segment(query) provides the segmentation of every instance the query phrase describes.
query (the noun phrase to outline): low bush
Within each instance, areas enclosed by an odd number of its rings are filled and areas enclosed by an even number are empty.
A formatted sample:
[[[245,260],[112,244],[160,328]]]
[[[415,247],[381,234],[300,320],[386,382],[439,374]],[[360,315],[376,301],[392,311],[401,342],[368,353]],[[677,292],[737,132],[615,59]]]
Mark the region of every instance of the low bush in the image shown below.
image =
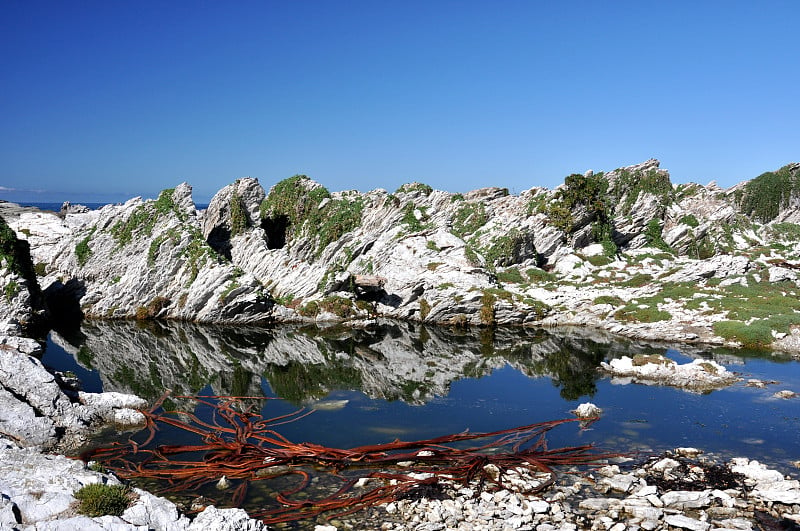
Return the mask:
[[[91,517],[99,517],[108,515],[115,516],[120,516],[130,506],[132,499],[132,495],[131,491],[128,487],[120,485],[110,485],[97,483],[86,485],[75,492],[74,496],[79,502],[77,510],[80,514]]]

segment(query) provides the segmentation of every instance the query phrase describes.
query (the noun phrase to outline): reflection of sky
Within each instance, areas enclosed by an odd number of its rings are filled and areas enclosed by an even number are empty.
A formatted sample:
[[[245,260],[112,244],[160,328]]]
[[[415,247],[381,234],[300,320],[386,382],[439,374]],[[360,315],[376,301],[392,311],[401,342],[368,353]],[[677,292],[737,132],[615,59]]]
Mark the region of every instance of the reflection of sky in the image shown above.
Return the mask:
[[[800,426],[800,409],[798,399],[782,400],[770,398],[777,390],[787,388],[800,390],[800,362],[777,364],[762,360],[747,360],[743,367],[753,377],[782,380],[781,385],[762,389],[746,388],[743,384],[704,395],[690,393],[667,387],[639,385],[612,385],[609,379],[597,381],[597,391],[591,401],[604,409],[603,418],[582,432],[577,424],[557,428],[548,437],[551,446],[593,443],[608,450],[622,452],[661,451],[681,446],[694,446],[725,457],[748,456],[787,469],[788,462],[800,458],[800,440],[796,437]],[[332,446],[348,446],[389,441],[395,438],[414,440],[463,431],[491,431],[543,421],[570,417],[570,410],[585,400],[565,401],[548,378],[529,378],[508,366],[480,379],[463,379],[452,384],[450,394],[421,406],[371,400],[354,391],[335,391],[325,399],[349,399],[348,405],[340,411],[317,411],[305,421],[284,427],[284,433],[291,438],[309,440]]]

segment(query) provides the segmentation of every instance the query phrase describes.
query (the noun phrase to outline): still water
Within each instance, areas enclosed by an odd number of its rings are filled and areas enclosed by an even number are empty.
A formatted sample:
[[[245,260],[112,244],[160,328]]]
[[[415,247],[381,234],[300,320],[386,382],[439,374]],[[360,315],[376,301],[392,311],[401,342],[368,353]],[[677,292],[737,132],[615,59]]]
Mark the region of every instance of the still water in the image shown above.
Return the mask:
[[[393,322],[369,329],[327,328],[284,326],[270,328],[201,326],[184,323],[89,322],[70,334],[52,333],[42,362],[59,370],[74,372],[83,381],[85,390],[134,393],[154,401],[168,387],[176,395],[204,394],[281,397],[264,403],[263,415],[271,418],[304,406],[317,409],[307,418],[281,427],[281,433],[291,440],[340,447],[427,438],[464,431],[494,431],[537,422],[570,417],[570,410],[588,400],[604,409],[603,417],[586,431],[571,423],[549,435],[550,447],[591,443],[613,452],[658,452],[680,446],[696,446],[723,458],[740,455],[758,459],[787,473],[797,472],[789,463],[800,458],[800,399],[778,399],[771,396],[784,388],[800,393],[800,363],[786,355],[672,345],[656,345],[615,338],[580,329],[464,331]],[[712,359],[747,378],[775,381],[762,390],[742,383],[701,395],[674,388],[617,382],[596,371],[601,361],[639,353],[660,353],[683,363],[699,357]]]

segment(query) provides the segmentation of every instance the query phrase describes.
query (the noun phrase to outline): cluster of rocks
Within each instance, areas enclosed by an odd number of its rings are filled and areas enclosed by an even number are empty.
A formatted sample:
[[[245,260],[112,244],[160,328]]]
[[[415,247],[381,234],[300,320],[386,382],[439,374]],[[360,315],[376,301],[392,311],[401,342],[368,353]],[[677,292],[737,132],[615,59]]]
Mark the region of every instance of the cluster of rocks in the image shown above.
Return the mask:
[[[673,386],[692,391],[703,392],[728,386],[740,380],[740,378],[713,360],[697,359],[685,364],[680,364],[662,355],[636,355],[632,358],[627,356],[613,359],[608,362],[601,362],[601,369],[613,376],[612,383],[623,384],[633,382]]]
[[[647,530],[680,530],[701,531],[787,529],[800,528],[800,482],[790,479],[758,462],[739,457],[723,465],[699,457],[696,449],[684,448],[637,466],[608,465],[586,474],[571,473],[559,474],[558,485],[537,496],[531,496],[512,488],[489,492],[454,486],[445,487],[437,495],[394,502],[384,506],[387,521],[379,528],[389,531],[434,531],[447,529],[470,530],[596,530],[600,531]]]

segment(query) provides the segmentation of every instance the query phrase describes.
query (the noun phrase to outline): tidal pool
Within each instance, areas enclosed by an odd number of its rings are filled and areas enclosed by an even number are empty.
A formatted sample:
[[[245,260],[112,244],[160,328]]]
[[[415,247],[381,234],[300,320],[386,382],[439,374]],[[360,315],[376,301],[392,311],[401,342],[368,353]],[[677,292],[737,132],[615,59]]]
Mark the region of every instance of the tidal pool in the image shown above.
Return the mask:
[[[83,381],[85,390],[134,393],[154,401],[168,388],[176,395],[212,394],[219,395],[281,397],[257,405],[268,418],[306,407],[316,410],[300,421],[281,426],[281,433],[290,440],[339,447],[428,438],[463,431],[494,431],[532,423],[571,417],[570,410],[589,400],[604,410],[602,418],[585,430],[576,423],[558,428],[548,438],[551,447],[591,443],[611,452],[657,452],[681,446],[694,446],[720,457],[749,456],[788,473],[797,471],[790,464],[800,458],[800,398],[777,399],[772,394],[785,389],[800,392],[800,363],[786,355],[680,345],[662,345],[620,339],[582,329],[530,330],[459,330],[393,322],[363,330],[341,327],[279,326],[269,328],[201,326],[186,323],[128,322],[85,322],[80,330],[50,336],[43,361],[47,366],[74,373]],[[637,354],[663,354],[682,363],[695,358],[713,359],[745,380],[725,389],[699,394],[669,387],[616,383],[596,370],[602,360]],[[164,429],[159,442],[186,443],[179,432]],[[751,378],[772,382],[764,388],[747,387],[745,381]],[[254,492],[252,503],[263,503]]]

